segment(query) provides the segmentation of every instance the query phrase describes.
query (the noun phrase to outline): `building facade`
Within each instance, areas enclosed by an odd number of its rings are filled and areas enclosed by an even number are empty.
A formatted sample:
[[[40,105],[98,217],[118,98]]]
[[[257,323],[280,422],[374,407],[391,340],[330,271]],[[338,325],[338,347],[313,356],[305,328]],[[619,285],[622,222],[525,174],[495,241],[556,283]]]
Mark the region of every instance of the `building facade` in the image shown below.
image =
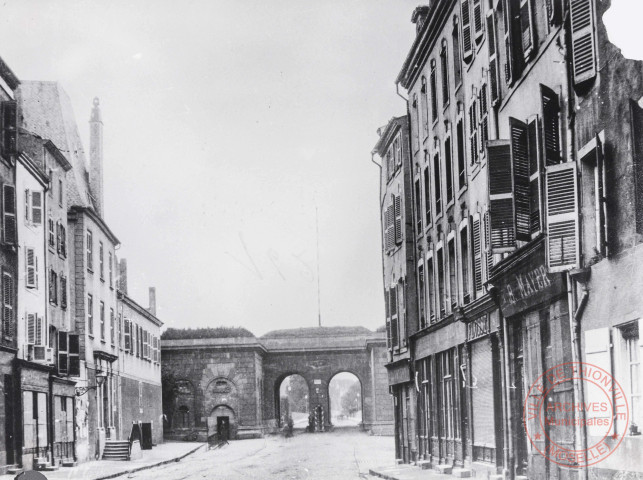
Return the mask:
[[[403,341],[390,330],[389,384],[397,406],[398,379],[414,379],[396,421],[396,455],[403,461],[424,463],[445,472],[460,468],[478,475],[539,478],[572,478],[613,475],[616,470],[640,473],[643,468],[634,453],[640,446],[639,300],[636,291],[641,202],[639,164],[641,112],[641,62],[626,60],[608,40],[601,18],[611,2],[506,0],[496,1],[432,1],[412,13],[417,34],[396,81],[406,92],[410,134],[408,157],[400,162],[414,185],[406,199],[412,211],[412,240],[407,248],[414,250],[416,290],[405,288],[403,301],[407,307]],[[572,378],[580,361],[597,365],[619,382],[627,394],[631,416],[626,421],[611,402],[613,424],[606,430],[573,427],[547,422],[538,436],[538,419],[528,414],[530,405],[575,405],[598,397],[587,381]],[[609,433],[605,448],[615,452],[603,462],[587,465],[570,453],[590,449]],[[397,373],[395,343],[409,344],[408,372]],[[544,374],[557,367],[570,372],[568,385],[541,382]],[[385,220],[382,229],[384,237],[384,284],[389,285],[391,256]],[[387,151],[378,147],[386,141],[381,131],[376,151],[382,159],[382,183],[388,186]],[[587,414],[575,412],[567,420],[572,424],[587,420]],[[532,387],[536,385],[551,389],[546,397]],[[385,204],[381,204],[383,218],[388,218]]]

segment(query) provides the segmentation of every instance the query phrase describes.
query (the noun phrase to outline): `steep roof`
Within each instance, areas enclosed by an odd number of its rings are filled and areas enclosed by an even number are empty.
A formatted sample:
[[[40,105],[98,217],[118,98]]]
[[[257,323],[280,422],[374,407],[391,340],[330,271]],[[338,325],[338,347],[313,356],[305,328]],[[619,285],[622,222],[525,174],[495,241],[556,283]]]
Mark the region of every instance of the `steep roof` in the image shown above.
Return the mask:
[[[70,206],[94,207],[88,182],[88,167],[84,151],[70,100],[67,94],[57,82],[39,81],[22,81],[16,92],[16,97],[19,107],[19,122],[21,128],[42,138],[51,140],[68,160],[72,167],[68,175],[70,181],[67,190],[68,202]]]

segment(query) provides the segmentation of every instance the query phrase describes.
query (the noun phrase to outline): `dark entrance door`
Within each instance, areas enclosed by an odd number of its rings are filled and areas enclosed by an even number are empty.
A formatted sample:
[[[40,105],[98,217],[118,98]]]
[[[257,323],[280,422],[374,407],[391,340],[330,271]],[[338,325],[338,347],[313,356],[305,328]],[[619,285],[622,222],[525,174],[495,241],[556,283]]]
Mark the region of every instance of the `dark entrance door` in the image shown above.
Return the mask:
[[[225,441],[229,440],[229,416],[217,416],[217,432],[219,441]]]
[[[515,471],[516,475],[524,475],[526,471],[528,462],[527,453],[527,441],[523,421],[524,389],[524,368],[523,325],[521,319],[516,319],[511,323],[510,368],[512,385],[510,385],[511,395],[512,432],[515,451]]]
[[[13,377],[10,375],[4,375],[4,395],[5,417],[5,442],[7,459],[6,464],[11,465],[15,463],[14,427],[14,420],[15,416],[14,409],[15,398],[14,400]]]

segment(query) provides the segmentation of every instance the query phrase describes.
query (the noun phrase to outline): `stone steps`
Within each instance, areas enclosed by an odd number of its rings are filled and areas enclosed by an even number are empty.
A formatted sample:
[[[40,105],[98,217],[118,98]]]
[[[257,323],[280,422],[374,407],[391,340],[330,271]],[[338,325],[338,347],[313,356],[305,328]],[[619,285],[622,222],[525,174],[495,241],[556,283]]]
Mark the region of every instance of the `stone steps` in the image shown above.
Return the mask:
[[[130,459],[130,454],[129,441],[124,440],[122,441],[107,441],[104,448],[103,453],[102,460],[121,460],[126,461]]]

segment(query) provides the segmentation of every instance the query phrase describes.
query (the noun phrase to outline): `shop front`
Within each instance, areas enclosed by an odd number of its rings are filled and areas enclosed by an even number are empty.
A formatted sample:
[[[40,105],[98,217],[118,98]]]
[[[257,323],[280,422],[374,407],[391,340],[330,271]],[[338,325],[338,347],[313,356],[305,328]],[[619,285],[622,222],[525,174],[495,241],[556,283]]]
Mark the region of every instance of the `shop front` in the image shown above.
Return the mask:
[[[70,380],[52,376],[51,381],[51,399],[52,403],[50,409],[52,413],[51,417],[53,425],[50,431],[53,437],[52,442],[53,461],[54,465],[67,465],[72,464],[76,461],[75,438],[75,382]]]
[[[414,440],[415,440],[414,426],[415,422],[414,407],[416,401],[414,387],[411,378],[409,359],[403,359],[397,362],[388,364],[386,367],[388,371],[390,393],[393,397],[395,428],[395,451],[397,459],[401,459],[405,464],[416,460],[417,456],[417,447]]]

